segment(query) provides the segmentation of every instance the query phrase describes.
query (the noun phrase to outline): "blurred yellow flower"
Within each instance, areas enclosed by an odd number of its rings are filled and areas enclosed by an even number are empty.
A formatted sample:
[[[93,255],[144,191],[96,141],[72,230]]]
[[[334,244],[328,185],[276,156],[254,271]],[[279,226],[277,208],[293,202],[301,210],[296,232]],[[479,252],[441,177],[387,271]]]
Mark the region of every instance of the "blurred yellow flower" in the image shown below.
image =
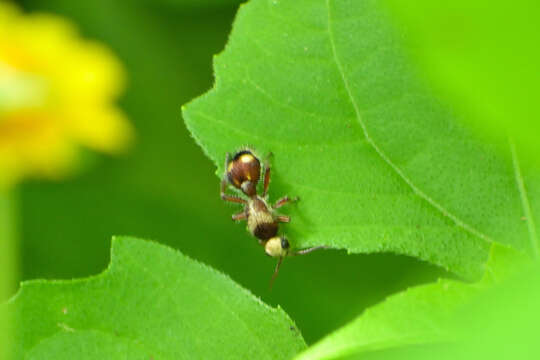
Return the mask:
[[[119,152],[125,148],[132,136],[132,129],[124,115],[114,103],[123,88],[124,82],[122,67],[112,53],[102,45],[81,39],[72,24],[56,16],[40,14],[24,15],[13,7],[0,2],[0,189],[13,184],[25,176],[37,176],[56,178],[62,177],[77,165],[77,155],[81,146],[111,153]]]

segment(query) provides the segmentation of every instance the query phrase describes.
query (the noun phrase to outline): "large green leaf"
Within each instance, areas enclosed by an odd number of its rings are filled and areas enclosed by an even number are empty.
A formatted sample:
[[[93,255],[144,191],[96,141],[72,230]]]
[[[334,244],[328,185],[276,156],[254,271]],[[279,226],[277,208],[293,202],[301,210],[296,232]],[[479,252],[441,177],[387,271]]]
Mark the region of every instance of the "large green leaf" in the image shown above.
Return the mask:
[[[235,358],[282,359],[289,358],[306,347],[301,335],[283,310],[270,308],[227,277],[164,246],[130,238],[113,239],[110,267],[102,274],[87,279],[68,281],[30,281],[23,284],[19,293],[8,305],[16,324],[14,359],[159,359],[212,359]]]
[[[516,151],[510,157],[497,152],[497,148],[476,138],[456,120],[451,110],[440,104],[416,75],[401,46],[401,33],[395,29],[378,1],[318,0],[288,1],[254,0],[240,8],[227,49],[215,59],[216,86],[212,90],[183,109],[186,123],[195,138],[218,167],[217,174],[222,175],[225,154],[249,143],[262,154],[273,152],[274,175],[270,193],[272,199],[285,194],[300,196],[301,201],[291,209],[292,221],[285,229],[296,248],[322,244],[363,253],[389,251],[419,257],[466,277],[479,277],[491,243],[500,242],[519,250],[538,253],[534,221],[539,222],[540,182],[522,168]],[[503,147],[510,155],[510,145]]]
[[[431,353],[437,346],[459,340],[465,332],[471,339],[470,332],[462,331],[469,326],[468,320],[470,315],[459,317],[465,308],[484,295],[485,291],[514,274],[523,266],[523,259],[513,250],[495,245],[492,249],[491,256],[486,268],[487,270],[481,282],[471,284],[449,279],[442,279],[435,283],[415,287],[391,296],[387,300],[368,309],[354,321],[331,334],[296,357],[297,360],[320,359],[369,358],[412,358],[404,355],[412,351]],[[481,325],[475,330],[481,332]],[[384,351],[392,349],[390,354]]]

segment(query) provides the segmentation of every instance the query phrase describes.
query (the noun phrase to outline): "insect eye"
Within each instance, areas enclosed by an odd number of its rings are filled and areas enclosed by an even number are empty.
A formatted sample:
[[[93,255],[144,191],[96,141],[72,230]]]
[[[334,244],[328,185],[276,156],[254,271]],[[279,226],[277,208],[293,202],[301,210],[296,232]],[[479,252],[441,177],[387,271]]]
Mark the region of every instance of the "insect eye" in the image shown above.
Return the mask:
[[[287,239],[283,237],[282,239],[281,237],[281,245],[282,249],[287,249],[291,246],[290,245]]]

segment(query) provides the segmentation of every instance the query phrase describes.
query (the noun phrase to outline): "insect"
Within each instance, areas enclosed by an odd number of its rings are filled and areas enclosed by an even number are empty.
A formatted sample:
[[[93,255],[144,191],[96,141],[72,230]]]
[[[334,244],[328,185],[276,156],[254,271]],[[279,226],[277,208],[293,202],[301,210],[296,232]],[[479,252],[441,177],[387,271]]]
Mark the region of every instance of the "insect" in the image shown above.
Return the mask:
[[[287,256],[300,255],[325,247],[319,246],[292,252],[288,240],[283,236],[277,236],[279,223],[287,223],[291,221],[289,216],[277,214],[275,210],[293,201],[298,201],[298,198],[290,199],[287,195],[281,198],[272,206],[268,201],[268,192],[271,171],[267,160],[264,165],[263,192],[259,196],[257,192],[257,185],[260,179],[261,171],[261,163],[251,150],[245,149],[236,153],[232,158],[227,154],[225,162],[225,173],[221,182],[221,198],[225,201],[242,204],[245,208],[242,212],[232,215],[232,219],[236,221],[246,220],[248,230],[259,242],[263,246],[267,255],[279,258],[271,283],[272,284],[278,272],[283,258]],[[241,191],[248,199],[227,194],[226,191],[228,183]]]
[[[290,217],[276,214],[275,210],[292,201],[288,196],[281,197],[272,207],[267,200],[267,196],[270,180],[270,166],[266,162],[264,168],[264,182],[262,196],[257,195],[257,185],[260,179],[261,169],[260,160],[249,150],[242,150],[234,155],[231,160],[228,153],[225,163],[225,174],[221,184],[221,198],[226,201],[238,203],[244,205],[244,210],[240,213],[232,215],[232,219],[236,221],[246,220],[248,231],[261,242],[265,242],[277,235],[279,224],[281,222],[286,223],[290,222]],[[227,182],[241,191],[248,198],[246,199],[226,194]],[[296,197],[294,201],[299,200]]]

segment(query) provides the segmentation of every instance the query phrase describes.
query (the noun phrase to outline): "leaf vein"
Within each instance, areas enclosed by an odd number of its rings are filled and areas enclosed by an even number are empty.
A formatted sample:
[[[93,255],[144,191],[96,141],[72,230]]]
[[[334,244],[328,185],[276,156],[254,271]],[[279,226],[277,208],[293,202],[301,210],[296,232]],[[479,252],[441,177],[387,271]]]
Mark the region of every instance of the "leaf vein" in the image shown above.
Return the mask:
[[[488,243],[493,243],[492,239],[470,225],[466,223],[450,212],[415,185],[396,164],[393,163],[390,159],[374,141],[371,137],[364,122],[361,117],[359,107],[354,98],[342,65],[337,55],[332,26],[332,22],[330,0],[326,0],[327,12],[327,22],[329,38],[333,57],[339,74],[342,80],[343,84],[362,130],[368,144],[370,144],[383,161],[387,163],[390,167],[418,196],[426,201],[444,216],[452,220],[455,224],[463,229]]]
[[[336,148],[344,146],[366,144],[366,142],[357,140],[348,142],[339,142],[331,143],[327,142],[297,143],[280,143],[271,141],[268,137],[262,137],[238,128],[234,127],[227,123],[209,115],[198,111],[192,114],[197,115],[216,124],[220,125],[224,128],[236,133],[259,140],[259,142],[264,143],[272,144],[273,147],[285,149],[290,148],[298,148],[298,146],[309,147],[318,147],[322,146],[327,147],[334,147]]]
[[[538,258],[540,251],[539,251],[537,234],[536,233],[536,229],[531,209],[522,175],[514,142],[510,138],[509,142],[513,165],[516,184],[517,184],[519,192],[523,210],[526,218],[531,246],[533,253],[534,258]]]

